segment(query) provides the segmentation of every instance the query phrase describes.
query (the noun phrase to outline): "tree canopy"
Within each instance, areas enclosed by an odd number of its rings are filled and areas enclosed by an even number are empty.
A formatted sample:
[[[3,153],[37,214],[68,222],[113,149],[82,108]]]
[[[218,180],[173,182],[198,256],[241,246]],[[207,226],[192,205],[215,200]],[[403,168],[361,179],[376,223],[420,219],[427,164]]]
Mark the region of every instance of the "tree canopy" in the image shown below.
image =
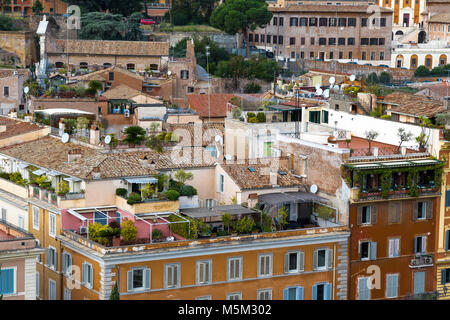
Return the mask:
[[[32,8],[32,12],[37,13],[35,12],[39,13],[43,11],[43,7],[42,3],[38,0],[36,0],[33,5]]]
[[[205,24],[209,23],[209,18],[211,15],[215,5],[216,0],[173,0],[171,12],[172,16],[172,23],[175,25],[185,25],[190,23],[195,24]],[[168,13],[165,18],[167,21],[170,15]]]
[[[119,0],[98,0],[94,1],[90,0],[63,0],[64,2],[79,6],[81,9],[82,14],[90,12],[95,12],[108,10],[112,13],[122,14],[123,16],[127,16],[135,12],[140,12],[143,8],[141,0],[129,0],[125,1]]]
[[[8,16],[4,15],[0,15],[0,31],[12,31],[16,30],[12,18]]]

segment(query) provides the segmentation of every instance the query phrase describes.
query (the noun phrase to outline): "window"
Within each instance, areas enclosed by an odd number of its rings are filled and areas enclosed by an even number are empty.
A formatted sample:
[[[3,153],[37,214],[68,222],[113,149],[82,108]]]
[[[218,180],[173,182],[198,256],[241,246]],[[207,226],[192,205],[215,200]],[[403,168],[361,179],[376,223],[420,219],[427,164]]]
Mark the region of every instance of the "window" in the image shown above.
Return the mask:
[[[227,300],[242,300],[242,293],[240,292],[234,292],[236,293],[231,293],[227,294]]]
[[[441,269],[441,284],[444,285],[450,282],[450,268],[446,268],[448,269]]]
[[[150,290],[151,276],[151,270],[148,268],[144,267],[140,267],[138,268],[133,268],[127,272],[127,290],[128,292],[137,291]]]
[[[360,244],[360,260],[376,260],[377,243],[375,242],[365,241],[361,241]]]
[[[376,18],[375,17],[372,21],[372,25],[375,26],[379,25],[378,24],[378,19]]]
[[[448,251],[450,250],[450,230],[446,230],[445,235],[445,250]]]
[[[332,296],[332,285],[328,283],[319,283],[321,284],[317,284],[313,285],[312,290],[312,300],[331,300]]]
[[[109,81],[114,81],[114,72],[109,72]]]
[[[55,269],[56,271],[57,259],[57,253],[55,248],[53,247],[49,247],[47,250],[47,265],[51,268]]]
[[[181,73],[181,79],[184,80],[188,79],[189,77],[189,71],[187,70],[182,70]]]
[[[303,59],[304,59],[305,55],[305,53],[306,52],[302,51],[300,53],[300,58]]]
[[[290,45],[295,45],[295,37],[290,37]]]
[[[358,278],[358,300],[370,300],[370,295],[371,297],[369,283],[370,279],[369,277],[362,277]]]
[[[334,57],[333,56],[333,52],[331,52],[333,51],[329,52],[329,59],[333,59]],[[325,112],[325,111],[324,110],[324,112]],[[327,122],[328,124],[328,121]]]
[[[336,38],[329,38],[328,40],[328,44],[331,45],[335,45],[336,43]]]
[[[362,214],[361,219],[362,217],[361,224],[371,224],[371,207],[369,206],[366,206],[362,207]]]
[[[314,51],[310,52],[310,59],[313,59],[314,57],[314,52],[312,52]]]
[[[238,257],[234,258],[229,258],[228,261],[228,266],[227,270],[228,276],[228,281],[241,280],[242,280],[242,257]]]
[[[335,27],[336,25],[336,18],[329,18],[329,27]]]
[[[209,294],[208,296],[204,296],[196,297],[195,301],[196,300],[212,300],[212,298]]]
[[[278,44],[283,44],[283,36],[278,36]]]
[[[297,286],[292,286],[294,287],[289,287],[284,289],[283,292],[283,300],[303,300],[303,295],[304,297],[303,291],[303,287]]]
[[[398,274],[388,274],[386,277],[386,297],[389,298],[394,298],[398,296]]]
[[[386,27],[386,18],[380,18],[380,26],[382,27]]]
[[[322,123],[328,123],[328,111],[324,110],[322,112]],[[330,53],[330,59],[332,59],[333,58],[332,53],[331,51]]]
[[[317,26],[317,18],[309,18],[309,26]]]
[[[271,43],[271,35],[267,35],[266,40],[268,45],[269,44]]]
[[[380,53],[380,60],[384,60],[384,53],[382,50]]]
[[[369,41],[369,39],[367,38],[361,38],[361,45],[368,45]]]
[[[64,288],[64,300],[71,300],[71,290],[67,288]]]
[[[426,236],[418,236],[414,238],[414,253],[417,254],[425,254],[426,252]]]
[[[319,18],[319,26],[325,26],[325,27],[327,26],[328,18]]]
[[[5,86],[4,89],[4,97],[9,97],[9,87]]]
[[[375,55],[376,53],[375,52],[371,52],[371,60],[375,60],[376,56]]]
[[[361,26],[363,27],[367,27],[368,18],[361,18]]]
[[[339,53],[339,59],[343,59],[343,53],[341,50]],[[338,110],[340,109],[335,109]]]
[[[355,27],[356,25],[356,18],[348,18],[348,26],[351,27]]]
[[[425,272],[421,271],[423,272],[415,272],[414,275],[414,294],[420,294],[425,292]]]
[[[355,45],[355,38],[348,38],[347,40],[347,44],[350,46],[351,44],[352,46]]]
[[[425,61],[425,63],[427,67],[431,67],[431,58],[426,58]]]
[[[381,46],[385,45],[385,38],[379,38],[378,40],[378,44]]]
[[[346,27],[347,25],[347,18],[339,18],[338,21],[338,26],[342,27]]]
[[[319,38],[319,45],[326,45],[326,38]]]
[[[426,212],[427,202],[422,202],[422,201],[417,203],[417,219],[415,220],[422,220],[426,219]]]
[[[364,50],[362,53],[362,60],[366,60],[366,53]]]
[[[207,284],[212,282],[211,276],[212,274],[212,262],[211,260],[208,260],[204,261],[198,261],[197,264],[197,284]]]
[[[396,223],[400,223],[401,219],[401,202],[392,202],[394,203],[390,203],[388,209],[388,222],[389,224]]]
[[[277,40],[278,38],[275,34],[273,37],[273,44],[277,44]]]
[[[283,17],[279,17],[279,26],[283,26],[284,24],[284,18]]]
[[[72,276],[72,269],[71,271],[72,263],[72,258],[71,254],[67,252],[63,252],[62,257],[62,268],[63,274],[67,275],[68,276]]]
[[[39,230],[39,208],[34,206],[32,207],[33,213],[33,227],[35,230]]]
[[[311,38],[310,39],[310,44],[313,45],[315,44],[315,38],[313,37]]]
[[[272,289],[261,289],[257,291],[258,300],[272,300]]]
[[[34,240],[36,241],[36,248],[40,248],[40,241],[38,239]],[[41,262],[41,254],[39,254],[36,259],[37,262]]]
[[[6,222],[7,222],[7,210],[5,208],[1,208],[1,221]]]
[[[345,45],[345,38],[338,38],[338,45]]]
[[[93,287],[93,268],[91,264],[87,262],[84,262],[82,265],[82,282],[86,287],[91,288]]]
[[[290,24],[291,28],[293,26],[298,26],[298,18],[294,17],[291,17],[290,20]]]
[[[285,254],[285,273],[296,273],[300,272],[304,270],[304,253],[300,251],[293,251]]]
[[[16,276],[15,278],[16,269],[14,268],[6,268],[0,270],[0,295],[14,294],[16,291],[15,292],[16,284]]]
[[[273,24],[274,26],[278,25],[278,18],[277,17],[273,17]]]
[[[255,40],[254,40],[257,44],[259,41],[259,34],[255,34]]]
[[[399,256],[399,252],[400,238],[393,238],[388,240],[388,257],[390,258]]]
[[[180,286],[180,265],[181,264],[178,263],[174,264],[166,264],[165,267],[165,288],[176,288]]]
[[[370,38],[370,45],[378,45],[378,38]]]
[[[248,36],[248,40],[249,42],[253,42],[253,35],[251,32]]]
[[[40,276],[39,272],[36,272],[36,283],[35,281],[36,289],[36,297],[39,297],[40,295]]]
[[[265,41],[265,35],[263,34],[262,33],[260,37],[261,43],[264,43]]]
[[[218,189],[217,191],[221,193],[225,192],[224,191],[224,175],[220,174],[219,173],[218,182]]]
[[[272,254],[260,254],[258,258],[258,275],[259,277],[270,276],[272,275]]]
[[[305,37],[301,37],[301,44],[302,46],[305,45]]]
[[[49,213],[49,234],[51,237],[55,237],[56,235],[56,215],[51,213]]]
[[[315,123],[320,124],[320,116],[321,112],[319,111],[310,111],[309,114],[309,122],[311,122]]]
[[[49,279],[49,289],[48,300],[56,300],[56,282],[53,280]]]
[[[332,250],[330,249],[318,249],[314,251],[313,260],[313,269],[315,270],[319,270],[330,269],[332,266]]]

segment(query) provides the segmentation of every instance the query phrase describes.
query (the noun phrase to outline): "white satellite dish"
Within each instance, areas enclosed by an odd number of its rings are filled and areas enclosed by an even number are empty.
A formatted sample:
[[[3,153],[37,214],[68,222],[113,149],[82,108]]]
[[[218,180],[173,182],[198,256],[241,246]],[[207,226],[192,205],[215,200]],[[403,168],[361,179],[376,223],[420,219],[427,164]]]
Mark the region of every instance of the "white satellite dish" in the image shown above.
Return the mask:
[[[351,82],[355,81],[356,77],[355,75],[351,75],[350,77],[350,81],[353,81]]]
[[[335,77],[331,77],[329,80],[329,82],[332,86],[334,84],[336,80]]]
[[[317,193],[318,189],[317,185],[313,184],[312,186],[311,184],[310,191],[310,192],[314,194]]]
[[[319,96],[323,94],[323,89],[320,88],[316,91],[316,95],[320,95]]]
[[[110,135],[107,135],[104,140],[105,144],[110,144],[112,139]]]
[[[24,89],[24,93],[27,94],[28,94],[29,90],[29,88],[27,85]]]
[[[221,136],[220,135],[216,135],[215,137],[215,141],[219,143],[223,143],[221,142],[223,141]]]
[[[232,160],[232,156],[229,154],[227,154],[224,156],[226,160]]]
[[[319,90],[321,86],[319,85],[321,84],[316,84],[315,87],[316,90]]]
[[[61,140],[64,144],[65,143],[69,142],[70,137],[68,133],[64,133],[62,136]]]
[[[329,98],[330,92],[330,90],[328,89],[326,89],[323,94],[323,95],[325,98]]]
[[[168,71],[167,75],[168,74],[169,77],[172,73],[171,71]]]

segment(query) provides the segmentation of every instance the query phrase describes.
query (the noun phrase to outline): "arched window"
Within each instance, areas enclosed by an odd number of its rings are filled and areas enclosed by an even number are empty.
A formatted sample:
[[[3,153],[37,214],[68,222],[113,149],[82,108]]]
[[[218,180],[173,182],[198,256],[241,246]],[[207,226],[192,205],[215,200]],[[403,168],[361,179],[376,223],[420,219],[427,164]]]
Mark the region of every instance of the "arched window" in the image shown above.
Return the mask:
[[[404,33],[400,30],[399,30],[394,34],[397,35],[403,35]]]
[[[55,68],[64,68],[64,63],[60,61],[59,61],[55,63]]]
[[[404,58],[403,55],[397,55],[396,60],[396,66],[397,68],[401,68],[403,65]]]
[[[445,54],[441,54],[443,55],[440,55],[439,60],[439,66],[443,67],[444,66],[447,64],[447,56]]]
[[[135,70],[135,64],[130,63],[128,64],[127,65],[127,70]]]
[[[429,54],[425,56],[425,65],[428,69],[432,69],[433,61],[433,59],[431,55]]]
[[[107,62],[103,64],[103,66],[105,69],[111,67],[112,65],[113,64]]]
[[[418,66],[418,56],[415,54],[411,56],[410,61],[410,69],[416,69]]]

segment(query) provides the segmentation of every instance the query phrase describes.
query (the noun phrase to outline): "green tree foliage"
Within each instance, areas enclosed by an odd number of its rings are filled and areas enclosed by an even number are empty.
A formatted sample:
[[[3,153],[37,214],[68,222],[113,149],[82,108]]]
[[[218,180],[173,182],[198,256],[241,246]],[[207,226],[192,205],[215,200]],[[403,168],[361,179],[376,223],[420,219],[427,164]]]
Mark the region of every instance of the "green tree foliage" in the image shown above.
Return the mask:
[[[126,16],[130,15],[134,12],[140,12],[143,8],[141,0],[129,0],[125,1],[121,0],[98,0],[94,1],[90,0],[62,0],[65,2],[70,3],[70,5],[76,5],[80,6],[82,12],[91,12],[104,11],[108,10],[112,13],[119,14]]]
[[[194,44],[197,63],[203,67],[203,68],[207,69],[206,46],[210,47],[209,51],[210,55],[208,58],[209,66],[209,70],[212,75],[215,69],[218,62],[224,60],[229,60],[230,56],[228,52],[223,48],[220,47],[217,43],[213,41],[208,37],[204,37],[201,39],[194,39]]]
[[[139,145],[141,142],[146,140],[146,132],[142,127],[138,126],[131,126],[126,128],[124,132],[126,136],[123,141],[129,144],[132,144]]]
[[[288,212],[285,206],[284,206],[278,210],[278,221],[281,228],[282,229],[284,229],[284,227],[287,223],[288,216]]]
[[[423,66],[420,66],[415,70],[414,75],[416,77],[425,77],[430,75],[430,72],[428,68],[422,65]]]
[[[369,84],[375,84],[379,82],[377,74],[374,72],[373,72],[369,74],[366,81]]]
[[[244,89],[244,92],[247,93],[251,94],[252,93],[259,93],[261,90],[261,86],[259,84],[253,83],[248,83]]]
[[[181,40],[175,45],[176,46],[170,47],[170,56],[177,58],[184,58],[186,55],[187,48],[187,44],[188,38],[185,38]]]
[[[126,220],[121,223],[121,235],[124,241],[125,240],[127,242],[133,242],[136,240],[137,232],[137,228],[131,220]]]
[[[59,195],[63,195],[67,194],[70,190],[70,188],[66,181],[62,181],[58,183],[57,188],[57,194]]]
[[[248,37],[248,31],[249,29],[253,31],[259,27],[263,27],[269,23],[273,15],[267,8],[268,6],[265,0],[227,0],[217,7],[212,13],[210,19],[210,23],[212,26],[224,31],[229,34],[235,34],[239,32],[243,33],[246,40]],[[249,56],[250,50],[247,44],[247,56]]]
[[[110,295],[109,300],[120,300],[120,295],[117,283],[116,281],[113,287]]]
[[[185,182],[193,179],[193,174],[190,172],[186,172],[185,170],[181,169],[175,173],[174,176],[176,180],[183,184],[185,184]]]
[[[4,15],[0,15],[0,31],[12,31],[16,30],[15,26],[14,26],[12,18],[8,16]]]
[[[43,11],[43,7],[42,3],[38,0],[36,0],[33,5],[32,8],[32,12],[35,13],[39,13]]]
[[[215,5],[216,0],[173,0],[171,12],[172,16],[172,23],[175,25],[198,24],[207,24]],[[170,14],[166,14],[168,15],[164,19],[169,20]]]
[[[253,229],[254,226],[255,228],[255,222],[252,217],[246,216],[236,222],[235,228],[238,233],[241,234],[251,233]]]
[[[75,119],[64,119],[63,124],[64,122],[65,127],[64,132],[69,134],[73,134],[76,127],[77,123]]]
[[[4,12],[5,8],[11,4],[11,0],[0,0],[0,9],[2,13]]]
[[[387,72],[382,72],[379,77],[379,82],[383,84],[385,84],[390,83],[391,77],[390,79],[390,74]]]
[[[148,147],[160,153],[163,151],[163,147],[162,142],[156,135],[150,135],[147,140],[145,144]]]

